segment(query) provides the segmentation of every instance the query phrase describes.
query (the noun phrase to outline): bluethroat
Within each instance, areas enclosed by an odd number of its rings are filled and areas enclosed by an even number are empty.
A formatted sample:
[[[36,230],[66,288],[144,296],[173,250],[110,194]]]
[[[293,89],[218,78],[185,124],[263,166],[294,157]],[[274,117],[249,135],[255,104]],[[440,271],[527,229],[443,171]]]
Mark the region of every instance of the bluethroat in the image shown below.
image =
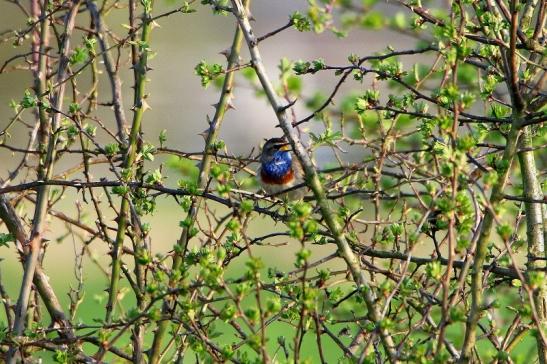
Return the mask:
[[[283,138],[272,138],[266,141],[262,149],[260,160],[261,165],[257,172],[257,178],[263,189],[266,193],[271,195],[279,193],[304,182],[304,173],[302,167],[292,151],[289,143]],[[296,200],[303,198],[306,192],[305,186],[282,193],[276,196],[283,199]]]

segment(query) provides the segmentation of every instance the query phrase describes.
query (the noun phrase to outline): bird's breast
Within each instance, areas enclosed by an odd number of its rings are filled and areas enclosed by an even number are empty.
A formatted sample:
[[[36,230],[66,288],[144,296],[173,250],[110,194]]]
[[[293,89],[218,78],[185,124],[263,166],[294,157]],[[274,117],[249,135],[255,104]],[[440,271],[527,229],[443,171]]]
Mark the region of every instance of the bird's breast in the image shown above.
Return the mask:
[[[260,175],[262,182],[266,184],[281,185],[285,185],[293,181],[295,177],[294,174],[292,167],[287,172],[281,175],[279,175],[273,176],[269,174],[263,169],[261,169]]]

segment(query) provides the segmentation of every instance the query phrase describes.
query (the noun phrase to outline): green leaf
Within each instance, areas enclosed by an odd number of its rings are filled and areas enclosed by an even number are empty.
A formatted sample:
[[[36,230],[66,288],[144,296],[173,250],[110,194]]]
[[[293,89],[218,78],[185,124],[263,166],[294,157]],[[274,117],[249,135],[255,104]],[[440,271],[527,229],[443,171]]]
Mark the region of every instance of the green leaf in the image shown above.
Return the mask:
[[[513,229],[507,224],[504,224],[497,226],[496,231],[501,238],[506,241],[508,241],[509,240],[513,233]]]
[[[219,64],[207,64],[203,59],[195,66],[194,70],[196,74],[201,78],[201,85],[207,89],[208,84],[224,73],[223,67]]]
[[[81,110],[81,108],[79,104],[77,103],[71,103],[69,106],[69,110],[70,114],[75,114]]]
[[[299,60],[295,62],[293,66],[293,71],[298,75],[305,74],[309,72],[311,67],[311,63],[300,60]]]
[[[160,169],[156,169],[153,173],[149,174],[146,179],[146,182],[150,184],[161,184],[163,178]]]
[[[163,147],[165,143],[167,140],[167,131],[166,129],[162,129],[160,133],[158,138],[160,143],[160,147]]]
[[[8,247],[8,243],[11,242],[15,242],[15,238],[14,235],[7,233],[0,233],[0,247],[3,246],[4,246]]]
[[[89,49],[85,47],[76,47],[73,51],[69,58],[69,63],[72,65],[83,63],[88,60],[89,54]]]
[[[115,186],[112,188],[112,192],[116,195],[122,196],[129,192],[129,187],[125,186]]]
[[[25,90],[25,93],[23,98],[21,102],[21,107],[26,108],[24,109],[29,108],[36,107],[38,103],[38,100],[35,95],[32,94],[30,90]]]
[[[438,261],[434,261],[429,263],[426,265],[426,273],[429,278],[435,279],[437,280],[441,278],[442,272],[442,266],[440,262]]]
[[[106,155],[111,156],[118,154],[120,150],[119,144],[115,143],[110,143],[112,144],[108,144],[104,147]]]
[[[298,31],[302,32],[306,32],[311,30],[311,26],[310,21],[307,17],[301,14],[301,13],[297,11],[292,14],[291,13],[290,19],[293,25]]]

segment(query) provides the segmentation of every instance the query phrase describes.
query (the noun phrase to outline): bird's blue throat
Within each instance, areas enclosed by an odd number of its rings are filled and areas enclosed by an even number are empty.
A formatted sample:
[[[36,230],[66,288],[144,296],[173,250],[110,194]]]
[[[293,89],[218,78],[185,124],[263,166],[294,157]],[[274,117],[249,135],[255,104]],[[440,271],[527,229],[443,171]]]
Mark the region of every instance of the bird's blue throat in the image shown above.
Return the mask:
[[[291,170],[292,160],[291,153],[288,151],[276,151],[272,159],[268,162],[262,163],[262,173],[273,179],[281,179]]]

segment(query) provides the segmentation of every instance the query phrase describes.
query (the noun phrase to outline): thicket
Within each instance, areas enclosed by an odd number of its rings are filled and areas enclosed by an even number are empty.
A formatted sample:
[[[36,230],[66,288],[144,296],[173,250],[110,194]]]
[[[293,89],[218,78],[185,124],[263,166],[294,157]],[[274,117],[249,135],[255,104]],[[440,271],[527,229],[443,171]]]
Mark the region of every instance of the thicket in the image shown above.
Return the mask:
[[[432,362],[547,363],[545,260],[545,143],[545,25],[546,1],[464,0],[437,2],[396,0],[388,2],[308,0],[305,12],[287,11],[287,23],[266,34],[255,34],[251,0],[207,0],[173,4],[170,12],[155,12],[153,0],[65,0],[7,0],[1,7],[16,6],[21,10],[20,28],[0,33],[2,47],[16,47],[17,54],[2,61],[0,73],[25,72],[31,80],[24,95],[13,95],[12,115],[1,115],[0,150],[3,158],[17,158],[19,168],[0,171],[0,251],[16,251],[21,261],[19,280],[6,280],[5,268],[0,277],[0,292],[4,311],[0,317],[0,356],[8,363],[37,361],[39,357],[58,362],[178,362],[291,362],[428,363]],[[204,60],[193,69],[204,86],[219,91],[213,116],[203,110],[204,142],[199,154],[171,144],[169,130],[153,137],[141,134],[149,106],[147,84],[154,81],[154,28],[169,16],[183,21],[197,11],[233,18],[233,42],[225,53],[226,61]],[[251,145],[247,156],[234,155],[229,144],[218,138],[225,114],[246,112],[230,108],[240,86],[255,89],[257,102],[271,105],[272,122],[277,122],[305,170],[308,195],[303,201],[287,201],[261,193],[254,179],[258,152]],[[348,54],[345,64],[330,64],[327,48],[322,59],[297,60],[280,51],[278,69],[265,68],[260,53],[274,37],[292,31],[296,43],[300,32],[332,32],[342,43],[348,33],[362,34],[361,28],[414,37],[406,50],[387,47],[380,53]],[[59,237],[62,245],[74,240],[75,283],[68,293],[56,291],[48,273],[47,246]],[[151,219],[161,198],[179,205],[180,226],[173,226],[172,250],[158,253]],[[79,305],[88,298],[85,271],[95,264],[108,276],[104,303],[99,301],[92,320],[81,320]],[[325,72],[335,77],[328,93],[309,89],[306,82]],[[125,33],[114,34],[108,24],[113,13],[126,15]],[[282,250],[295,269],[282,271],[269,256]],[[69,209],[57,209],[64,196],[75,192],[79,202]],[[168,157],[186,173],[179,177],[163,168]],[[26,142],[13,144],[11,136],[17,130],[26,130]],[[131,68],[132,83],[122,83],[119,72]],[[96,249],[109,250],[108,262],[93,257]],[[317,163],[316,151],[330,155],[328,165]],[[67,231],[52,231],[48,227],[59,220]],[[132,92],[133,102],[124,105],[122,95]],[[110,92],[99,95],[102,82]]]

